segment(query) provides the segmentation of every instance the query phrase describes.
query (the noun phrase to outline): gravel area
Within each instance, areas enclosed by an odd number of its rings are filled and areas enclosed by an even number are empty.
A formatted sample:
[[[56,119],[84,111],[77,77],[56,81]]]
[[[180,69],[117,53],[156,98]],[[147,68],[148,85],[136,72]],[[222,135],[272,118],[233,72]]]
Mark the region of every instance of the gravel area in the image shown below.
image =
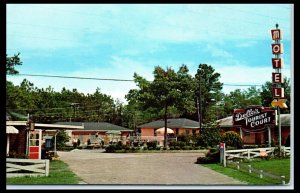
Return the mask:
[[[220,185],[243,184],[238,181],[209,169],[198,164],[195,164],[197,157],[204,156],[203,153],[103,153],[102,150],[77,150],[72,152],[58,152],[59,158],[69,165],[70,169],[80,177],[83,181],[81,184],[115,185],[120,184],[134,184],[139,185],[143,184],[148,185],[152,184],[171,185],[212,185],[210,184]]]

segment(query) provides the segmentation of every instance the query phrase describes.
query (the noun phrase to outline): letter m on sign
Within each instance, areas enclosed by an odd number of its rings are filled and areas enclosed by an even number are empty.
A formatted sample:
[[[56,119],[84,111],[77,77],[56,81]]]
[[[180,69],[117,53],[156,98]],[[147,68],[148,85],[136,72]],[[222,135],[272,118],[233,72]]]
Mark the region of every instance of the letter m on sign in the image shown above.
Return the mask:
[[[272,40],[281,40],[282,38],[282,33],[280,29],[273,29],[272,31],[271,29]]]

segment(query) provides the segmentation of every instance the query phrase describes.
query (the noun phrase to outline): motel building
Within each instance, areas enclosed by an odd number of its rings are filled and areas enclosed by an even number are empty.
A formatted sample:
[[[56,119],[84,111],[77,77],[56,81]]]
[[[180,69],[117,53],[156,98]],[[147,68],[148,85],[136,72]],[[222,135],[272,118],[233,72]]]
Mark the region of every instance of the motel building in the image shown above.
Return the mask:
[[[256,132],[251,132],[251,130],[247,130],[246,128],[238,127],[233,125],[233,116],[229,116],[229,117],[224,118],[217,121],[217,122],[220,127],[222,133],[228,131],[234,131],[240,134],[241,137],[245,145],[268,145],[268,127],[263,128]],[[281,125],[281,144],[284,146],[290,146],[289,137],[290,139],[290,114],[282,114],[280,115]],[[270,127],[271,137],[271,141],[272,141],[276,144],[278,144],[279,132],[278,125],[276,126]],[[265,120],[261,119],[260,121],[262,122]],[[255,122],[252,123],[255,124]],[[257,124],[259,123],[258,121]]]

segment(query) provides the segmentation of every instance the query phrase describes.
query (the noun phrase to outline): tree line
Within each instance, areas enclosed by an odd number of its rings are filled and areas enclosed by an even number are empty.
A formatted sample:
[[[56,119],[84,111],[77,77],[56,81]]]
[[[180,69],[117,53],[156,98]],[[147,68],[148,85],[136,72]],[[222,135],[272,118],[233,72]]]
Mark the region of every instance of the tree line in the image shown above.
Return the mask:
[[[83,94],[75,88],[72,89],[64,88],[59,92],[55,91],[50,85],[47,89],[34,87],[36,86],[25,78],[19,85],[14,85],[11,81],[6,81],[6,112],[13,118],[18,119],[18,114],[23,115],[30,114],[35,122],[50,123],[62,121],[103,122],[107,122],[126,127],[134,130],[138,125],[159,119],[176,118],[180,117],[190,119],[201,122],[204,125],[216,120],[232,115],[233,109],[245,108],[251,105],[258,105],[266,107],[271,107],[271,103],[273,99],[272,92],[273,83],[268,81],[259,88],[251,87],[245,90],[237,89],[228,94],[222,93],[223,85],[220,81],[221,74],[217,72],[211,65],[205,64],[199,64],[197,72],[194,76],[190,74],[187,65],[182,64],[177,71],[171,68],[164,69],[159,66],[155,66],[153,71],[154,81],[149,81],[135,72],[133,77],[138,89],[131,89],[125,97],[129,104],[124,104],[118,100],[115,100],[110,96],[101,92],[100,88],[97,88],[95,92],[91,94]],[[23,64],[18,53],[12,56],[6,56],[6,75],[15,75],[19,73],[16,69],[17,66]],[[283,86],[286,96],[288,108],[281,110],[281,113],[290,113],[290,80],[285,77]]]

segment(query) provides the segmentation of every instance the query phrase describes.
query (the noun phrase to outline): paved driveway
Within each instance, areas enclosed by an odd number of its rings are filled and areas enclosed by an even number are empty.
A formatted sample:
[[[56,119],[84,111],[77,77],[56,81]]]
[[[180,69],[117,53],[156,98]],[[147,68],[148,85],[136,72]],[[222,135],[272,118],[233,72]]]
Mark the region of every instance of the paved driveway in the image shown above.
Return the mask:
[[[58,154],[63,161],[69,165],[70,169],[74,171],[86,184],[102,184],[106,185],[123,184],[145,184],[178,185],[200,185],[219,184],[223,185],[234,184],[242,184],[240,182],[195,163],[195,162],[199,156],[204,156],[200,153],[102,153],[98,151],[88,150],[77,150],[79,151],[67,152],[58,152]]]

